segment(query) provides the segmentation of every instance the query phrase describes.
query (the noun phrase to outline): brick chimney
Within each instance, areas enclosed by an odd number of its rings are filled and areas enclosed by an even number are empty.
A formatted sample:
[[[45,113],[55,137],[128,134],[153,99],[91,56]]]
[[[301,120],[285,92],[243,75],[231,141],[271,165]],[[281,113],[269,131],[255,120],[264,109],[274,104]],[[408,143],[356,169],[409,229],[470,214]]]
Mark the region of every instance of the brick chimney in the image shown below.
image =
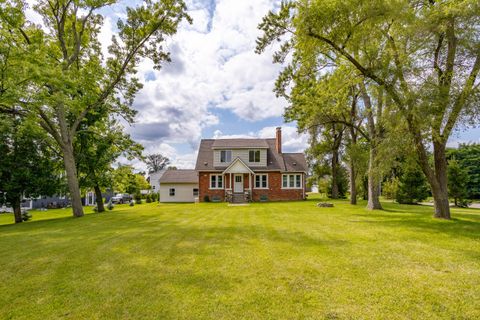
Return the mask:
[[[281,127],[277,127],[276,130],[276,140],[275,144],[277,153],[282,153],[282,136]]]

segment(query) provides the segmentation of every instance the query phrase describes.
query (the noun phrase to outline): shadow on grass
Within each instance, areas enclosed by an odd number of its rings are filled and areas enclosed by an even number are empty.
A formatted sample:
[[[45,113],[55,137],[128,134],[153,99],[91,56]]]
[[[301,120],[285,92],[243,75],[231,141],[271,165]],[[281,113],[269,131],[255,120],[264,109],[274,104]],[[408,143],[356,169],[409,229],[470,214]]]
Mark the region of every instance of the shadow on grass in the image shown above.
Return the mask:
[[[357,222],[371,223],[394,228],[399,228],[415,230],[425,232],[440,234],[446,234],[453,237],[468,237],[474,239],[480,239],[480,215],[474,210],[470,213],[460,213],[452,210],[452,220],[437,219],[433,217],[433,207],[417,205],[397,205],[394,207],[387,205],[384,210],[378,211],[374,211],[367,213],[358,213],[354,216],[370,219],[363,221],[361,220]]]

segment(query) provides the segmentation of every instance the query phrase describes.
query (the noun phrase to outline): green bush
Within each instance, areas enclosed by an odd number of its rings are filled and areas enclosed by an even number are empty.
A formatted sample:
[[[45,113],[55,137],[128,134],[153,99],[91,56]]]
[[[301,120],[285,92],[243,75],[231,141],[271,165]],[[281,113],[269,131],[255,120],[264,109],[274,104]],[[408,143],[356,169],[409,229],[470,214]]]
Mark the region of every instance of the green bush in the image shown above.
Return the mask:
[[[208,195],[205,195],[204,198],[204,202],[210,202],[210,199]]]
[[[429,188],[425,177],[422,171],[418,167],[412,168],[407,167],[402,175],[399,180],[398,189],[396,197],[397,202],[403,204],[415,204],[424,200],[429,196]]]
[[[147,194],[146,197],[146,203],[151,203],[152,202],[152,198],[150,194]]]
[[[142,201],[141,196],[140,198],[136,198],[135,203],[138,204],[142,204]]]
[[[21,212],[21,216],[23,221],[27,221],[31,219],[32,217],[32,216],[30,212],[26,210],[25,210]]]
[[[399,180],[397,177],[393,177],[393,178],[383,183],[382,191],[383,195],[386,199],[392,199],[390,200],[396,199],[399,186]]]
[[[134,200],[135,198],[136,202],[140,201],[141,204],[142,197],[141,193],[137,193],[134,195]]]

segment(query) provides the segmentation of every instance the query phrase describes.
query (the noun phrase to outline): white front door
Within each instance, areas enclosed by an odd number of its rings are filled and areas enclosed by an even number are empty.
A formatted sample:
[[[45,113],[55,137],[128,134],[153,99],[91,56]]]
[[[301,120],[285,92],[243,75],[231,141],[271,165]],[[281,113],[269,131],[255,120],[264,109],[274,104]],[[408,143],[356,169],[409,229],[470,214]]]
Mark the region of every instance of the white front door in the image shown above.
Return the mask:
[[[234,175],[234,192],[239,193],[243,193],[244,190],[243,185],[243,174],[238,174]]]

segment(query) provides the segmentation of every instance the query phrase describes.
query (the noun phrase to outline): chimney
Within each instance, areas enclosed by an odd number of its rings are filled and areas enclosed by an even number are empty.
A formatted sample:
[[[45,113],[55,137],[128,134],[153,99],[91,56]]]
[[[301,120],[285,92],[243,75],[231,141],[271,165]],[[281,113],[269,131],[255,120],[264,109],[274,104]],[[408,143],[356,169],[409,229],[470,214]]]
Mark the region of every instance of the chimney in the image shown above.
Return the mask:
[[[275,144],[277,153],[282,153],[282,136],[281,127],[277,127],[276,130],[276,140]]]

